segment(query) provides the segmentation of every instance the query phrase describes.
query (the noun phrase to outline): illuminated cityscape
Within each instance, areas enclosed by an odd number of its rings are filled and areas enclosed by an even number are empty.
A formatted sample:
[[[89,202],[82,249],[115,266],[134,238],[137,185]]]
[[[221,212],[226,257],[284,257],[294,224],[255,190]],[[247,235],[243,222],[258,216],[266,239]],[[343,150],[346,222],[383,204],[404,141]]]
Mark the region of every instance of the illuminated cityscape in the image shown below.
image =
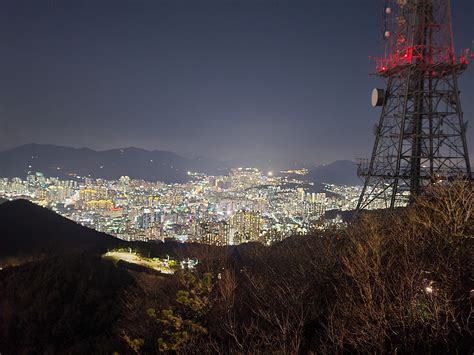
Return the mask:
[[[297,1],[293,0],[133,0],[69,1],[5,0],[0,11],[2,39],[0,117],[0,355],[13,354],[455,354],[474,354],[474,169],[472,132],[468,124],[474,113],[474,0]]]
[[[326,211],[333,210],[347,211],[355,209],[361,186],[343,186],[324,184],[324,192],[309,192],[315,188],[305,180],[306,169],[283,171],[278,174],[266,173],[254,168],[235,168],[226,176],[211,176],[189,172],[190,182],[182,184],[169,184],[132,179],[126,176],[114,181],[87,177],[76,177],[71,180],[62,180],[37,173],[28,175],[25,180],[18,178],[0,178],[0,196],[7,199],[25,198],[37,204],[48,208],[80,224],[118,237],[129,241],[172,240],[220,245],[234,245],[249,242],[274,243],[292,235],[304,235],[317,228],[324,228],[329,223],[341,223],[342,219],[328,220],[323,218]]]

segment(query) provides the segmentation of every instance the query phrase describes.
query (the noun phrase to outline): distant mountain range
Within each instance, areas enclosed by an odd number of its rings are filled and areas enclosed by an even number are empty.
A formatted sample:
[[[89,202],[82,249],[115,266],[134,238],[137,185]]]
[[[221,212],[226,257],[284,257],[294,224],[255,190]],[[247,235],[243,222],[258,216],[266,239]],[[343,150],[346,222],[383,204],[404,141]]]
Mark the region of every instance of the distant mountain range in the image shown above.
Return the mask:
[[[235,164],[201,157],[194,159],[186,158],[172,152],[154,150],[150,151],[132,147],[128,148],[97,151],[87,148],[75,148],[51,145],[33,144],[27,144],[8,150],[0,152],[0,177],[19,177],[24,178],[28,173],[41,172],[47,176],[52,176],[67,179],[77,176],[111,179],[117,179],[121,176],[129,176],[135,179],[141,179],[149,181],[162,181],[166,183],[181,183],[189,180],[188,171],[216,175],[226,175]],[[307,180],[317,183],[328,183],[352,185],[360,184],[360,180],[356,174],[356,164],[351,161],[344,160],[311,168]],[[295,169],[294,163],[288,165]]]
[[[29,144],[0,152],[0,177],[24,177],[30,172],[41,172],[47,176],[53,176],[61,178],[70,178],[74,175],[108,179],[117,179],[121,176],[127,175],[135,179],[141,179],[149,181],[162,181],[168,183],[181,183],[189,180],[188,171],[211,174],[225,174],[228,168],[225,163],[206,158],[188,159],[171,152],[163,151],[150,151],[132,147],[128,148],[97,151],[87,148],[74,148],[50,145]]]

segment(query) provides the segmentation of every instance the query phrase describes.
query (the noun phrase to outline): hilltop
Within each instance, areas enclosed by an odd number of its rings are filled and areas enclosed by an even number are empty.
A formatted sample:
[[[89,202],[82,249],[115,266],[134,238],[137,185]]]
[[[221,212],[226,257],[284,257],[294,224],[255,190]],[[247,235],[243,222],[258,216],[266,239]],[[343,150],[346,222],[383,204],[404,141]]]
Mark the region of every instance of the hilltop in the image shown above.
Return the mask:
[[[84,227],[49,210],[25,200],[14,200],[0,204],[0,226],[1,231],[0,242],[0,259],[5,258],[34,258],[46,255],[57,255],[65,253],[78,252],[93,248],[102,249],[122,243],[118,239],[106,234]]]

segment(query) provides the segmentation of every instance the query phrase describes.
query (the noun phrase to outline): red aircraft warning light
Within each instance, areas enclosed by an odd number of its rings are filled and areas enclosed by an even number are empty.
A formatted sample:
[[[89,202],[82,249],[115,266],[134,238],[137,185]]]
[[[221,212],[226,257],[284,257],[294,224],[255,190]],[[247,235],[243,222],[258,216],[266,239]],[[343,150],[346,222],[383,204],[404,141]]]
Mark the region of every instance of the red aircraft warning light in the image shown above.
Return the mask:
[[[376,59],[376,72],[382,76],[395,75],[410,65],[441,66],[457,66],[461,68],[467,66],[470,57],[467,50],[463,51],[460,56],[456,58],[453,43],[451,19],[448,0],[386,0],[383,15],[383,31],[384,53],[383,57]]]

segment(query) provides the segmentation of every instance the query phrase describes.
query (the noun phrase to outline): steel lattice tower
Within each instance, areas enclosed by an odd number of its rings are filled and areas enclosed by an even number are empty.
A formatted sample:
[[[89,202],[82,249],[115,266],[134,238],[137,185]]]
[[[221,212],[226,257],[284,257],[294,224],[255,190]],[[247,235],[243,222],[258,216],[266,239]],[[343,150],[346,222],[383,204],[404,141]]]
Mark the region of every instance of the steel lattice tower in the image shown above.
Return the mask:
[[[384,10],[384,27],[385,57],[377,61],[377,74],[387,81],[386,90],[374,89],[372,96],[372,105],[382,107],[379,123],[375,128],[375,142],[370,160],[362,160],[359,165],[358,174],[366,179],[358,204],[358,210],[369,208],[392,208],[406,204],[429,184],[438,181],[462,177],[471,179],[471,172],[466,139],[466,124],[463,119],[458,82],[458,76],[468,67],[468,50],[464,51],[459,58],[455,56],[451,17],[451,4],[449,0],[392,0],[386,2]]]

